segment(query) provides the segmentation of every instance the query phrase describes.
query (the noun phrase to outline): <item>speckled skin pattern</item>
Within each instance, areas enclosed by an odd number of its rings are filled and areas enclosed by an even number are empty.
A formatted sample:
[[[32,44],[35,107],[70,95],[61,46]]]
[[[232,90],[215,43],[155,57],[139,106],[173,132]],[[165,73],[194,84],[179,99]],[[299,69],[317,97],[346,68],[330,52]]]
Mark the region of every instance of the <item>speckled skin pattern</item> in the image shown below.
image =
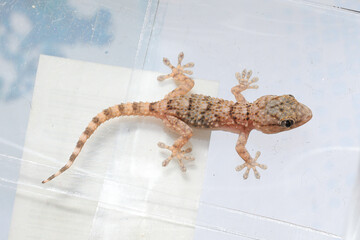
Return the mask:
[[[181,52],[178,57],[178,64],[175,68],[168,59],[164,58],[164,63],[173,70],[170,74],[159,76],[158,80],[162,81],[169,78],[173,78],[178,87],[166,95],[164,99],[154,103],[143,102],[125,103],[113,106],[105,109],[94,117],[80,137],[75,148],[66,165],[42,183],[48,182],[69,168],[73,163],[87,140],[101,124],[110,119],[121,116],[151,116],[161,119],[166,126],[181,136],[170,146],[160,142],[157,146],[170,150],[172,154],[161,164],[166,167],[172,159],[176,158],[182,171],[187,171],[182,160],[193,160],[193,157],[185,155],[190,152],[192,148],[182,149],[192,136],[193,132],[191,127],[230,131],[239,134],[235,149],[245,163],[236,167],[237,172],[247,168],[243,176],[247,180],[250,169],[254,171],[255,177],[259,179],[260,175],[256,167],[267,169],[265,165],[257,163],[260,153],[256,153],[253,159],[245,147],[250,131],[255,129],[268,134],[281,132],[296,128],[308,122],[312,117],[312,112],[308,107],[300,103],[291,95],[284,95],[280,96],[268,95],[261,97],[252,103],[247,102],[241,92],[247,89],[255,89],[259,87],[253,84],[259,78],[251,78],[252,72],[244,70],[235,75],[240,83],[230,90],[235,95],[236,102],[221,99],[197,94],[187,94],[194,87],[194,80],[184,74],[192,75],[192,71],[184,69],[195,66],[191,63],[180,65],[185,55]]]

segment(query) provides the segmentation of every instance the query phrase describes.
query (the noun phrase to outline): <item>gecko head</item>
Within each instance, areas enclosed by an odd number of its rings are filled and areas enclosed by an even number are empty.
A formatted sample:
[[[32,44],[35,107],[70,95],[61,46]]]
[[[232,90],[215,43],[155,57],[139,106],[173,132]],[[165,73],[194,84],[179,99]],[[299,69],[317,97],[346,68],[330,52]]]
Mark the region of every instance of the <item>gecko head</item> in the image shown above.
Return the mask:
[[[251,111],[251,119],[253,123],[254,128],[258,130],[268,134],[281,132],[296,128],[304,124],[309,121],[312,117],[312,113],[310,109],[305,105],[300,103],[296,100],[294,96],[290,95],[275,96],[273,95],[268,95],[262,97],[258,99],[252,104]]]

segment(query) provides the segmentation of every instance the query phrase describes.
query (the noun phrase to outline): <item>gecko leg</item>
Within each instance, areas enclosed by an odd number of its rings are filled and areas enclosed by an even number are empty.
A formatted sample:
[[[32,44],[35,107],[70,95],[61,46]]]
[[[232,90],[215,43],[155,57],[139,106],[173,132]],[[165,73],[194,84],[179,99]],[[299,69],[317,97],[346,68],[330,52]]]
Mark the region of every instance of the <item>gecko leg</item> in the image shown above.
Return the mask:
[[[251,70],[247,71],[248,70],[244,69],[241,74],[238,71],[235,75],[235,76],[238,80],[239,84],[235,86],[231,89],[231,91],[235,97],[238,103],[239,102],[246,102],[245,98],[244,97],[241,93],[243,91],[247,89],[257,89],[258,87],[258,85],[250,85],[258,81],[258,79],[257,77],[253,77],[251,80],[252,71]]]
[[[194,63],[191,62],[184,65],[181,65],[182,59],[183,61],[184,56],[183,52],[181,52],[178,57],[178,63],[176,67],[173,66],[167,58],[163,59],[164,64],[169,67],[172,71],[170,74],[158,76],[157,80],[162,81],[169,78],[173,78],[178,87],[171,92],[167,95],[166,94],[165,98],[169,98],[184,95],[188,93],[193,87],[194,85],[194,80],[189,77],[184,74],[186,74],[191,75],[193,72],[189,70],[185,70],[185,68],[189,68],[194,66]]]
[[[256,178],[259,179],[260,175],[256,168],[256,167],[260,167],[262,169],[267,169],[267,166],[256,162],[260,155],[259,151],[257,152],[255,158],[252,158],[245,147],[248,138],[249,132],[243,132],[239,134],[239,137],[236,146],[236,151],[245,162],[245,163],[240,165],[236,167],[236,171],[240,171],[245,168],[247,168],[243,176],[244,179],[247,179],[251,168],[253,170]]]
[[[188,142],[192,135],[192,130],[187,124],[173,116],[166,116],[163,120],[164,124],[169,128],[177,133],[181,135],[174,143],[171,147],[161,142],[157,143],[160,148],[164,148],[169,150],[172,152],[170,156],[161,163],[164,167],[168,165],[170,161],[174,158],[176,158],[182,171],[184,172],[186,171],[186,167],[184,165],[183,160],[194,160],[194,158],[189,156],[185,156],[185,154],[191,152],[192,148],[188,148],[182,151],[182,147]]]

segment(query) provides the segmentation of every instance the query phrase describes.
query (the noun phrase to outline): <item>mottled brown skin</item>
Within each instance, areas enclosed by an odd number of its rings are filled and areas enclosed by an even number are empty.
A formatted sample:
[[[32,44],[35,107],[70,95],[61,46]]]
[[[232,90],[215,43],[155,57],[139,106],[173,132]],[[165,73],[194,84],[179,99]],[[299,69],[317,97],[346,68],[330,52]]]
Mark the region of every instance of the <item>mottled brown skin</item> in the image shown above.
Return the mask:
[[[191,63],[181,66],[184,54],[180,52],[177,67],[172,66],[169,60],[164,57],[164,63],[172,69],[172,73],[157,77],[161,81],[172,77],[179,86],[168,94],[161,101],[150,103],[144,102],[124,103],[107,108],[94,117],[80,137],[66,165],[42,183],[48,182],[68,169],[73,163],[87,140],[101,124],[110,119],[121,116],[152,116],[161,119],[165,125],[180,135],[171,147],[161,142],[157,146],[170,150],[172,154],[161,164],[166,167],[173,158],[177,159],[182,171],[187,171],[182,160],[192,160],[194,158],[184,155],[191,152],[191,148],[182,149],[192,136],[192,127],[206,128],[213,130],[221,130],[230,131],[239,134],[238,140],[235,149],[245,163],[236,167],[237,171],[247,168],[243,176],[245,180],[252,168],[257,179],[261,177],[255,167],[266,169],[267,167],[256,162],[260,155],[258,151],[253,159],[245,147],[250,131],[254,129],[270,134],[289,130],[301,126],[311,119],[312,113],[310,109],[296,100],[292,95],[275,96],[269,95],[261,97],[252,103],[247,102],[241,92],[247,89],[256,89],[258,85],[250,85],[259,80],[251,77],[252,73],[245,70],[241,73],[236,73],[239,84],[231,89],[237,101],[235,102],[197,94],[188,94],[194,85],[194,81],[184,74],[192,75],[191,71],[184,69],[195,65]]]

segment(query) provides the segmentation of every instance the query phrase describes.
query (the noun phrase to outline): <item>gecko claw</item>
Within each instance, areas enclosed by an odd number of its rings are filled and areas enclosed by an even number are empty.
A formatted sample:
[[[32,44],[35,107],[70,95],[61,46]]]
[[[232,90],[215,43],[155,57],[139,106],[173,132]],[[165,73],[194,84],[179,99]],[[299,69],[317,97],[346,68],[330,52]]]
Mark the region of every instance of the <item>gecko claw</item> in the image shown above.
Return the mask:
[[[246,179],[247,179],[251,168],[252,169],[253,169],[255,177],[258,179],[260,179],[260,175],[256,168],[256,167],[260,167],[262,169],[266,170],[267,168],[267,166],[263,164],[260,164],[256,162],[260,155],[260,154],[259,150],[256,154],[255,158],[250,162],[245,162],[245,163],[240,165],[235,168],[237,170],[235,171],[240,171],[245,168],[247,168],[244,174],[243,173],[243,178]]]
[[[168,165],[170,161],[174,158],[176,158],[180,167],[182,172],[186,172],[186,168],[183,162],[183,160],[193,161],[196,158],[189,156],[185,156],[185,154],[190,153],[192,150],[192,148],[188,148],[183,150],[180,149],[182,148],[177,148],[173,146],[169,146],[159,141],[158,146],[161,148],[167,149],[171,151],[172,153],[169,157],[162,162],[162,166],[164,167]]]

